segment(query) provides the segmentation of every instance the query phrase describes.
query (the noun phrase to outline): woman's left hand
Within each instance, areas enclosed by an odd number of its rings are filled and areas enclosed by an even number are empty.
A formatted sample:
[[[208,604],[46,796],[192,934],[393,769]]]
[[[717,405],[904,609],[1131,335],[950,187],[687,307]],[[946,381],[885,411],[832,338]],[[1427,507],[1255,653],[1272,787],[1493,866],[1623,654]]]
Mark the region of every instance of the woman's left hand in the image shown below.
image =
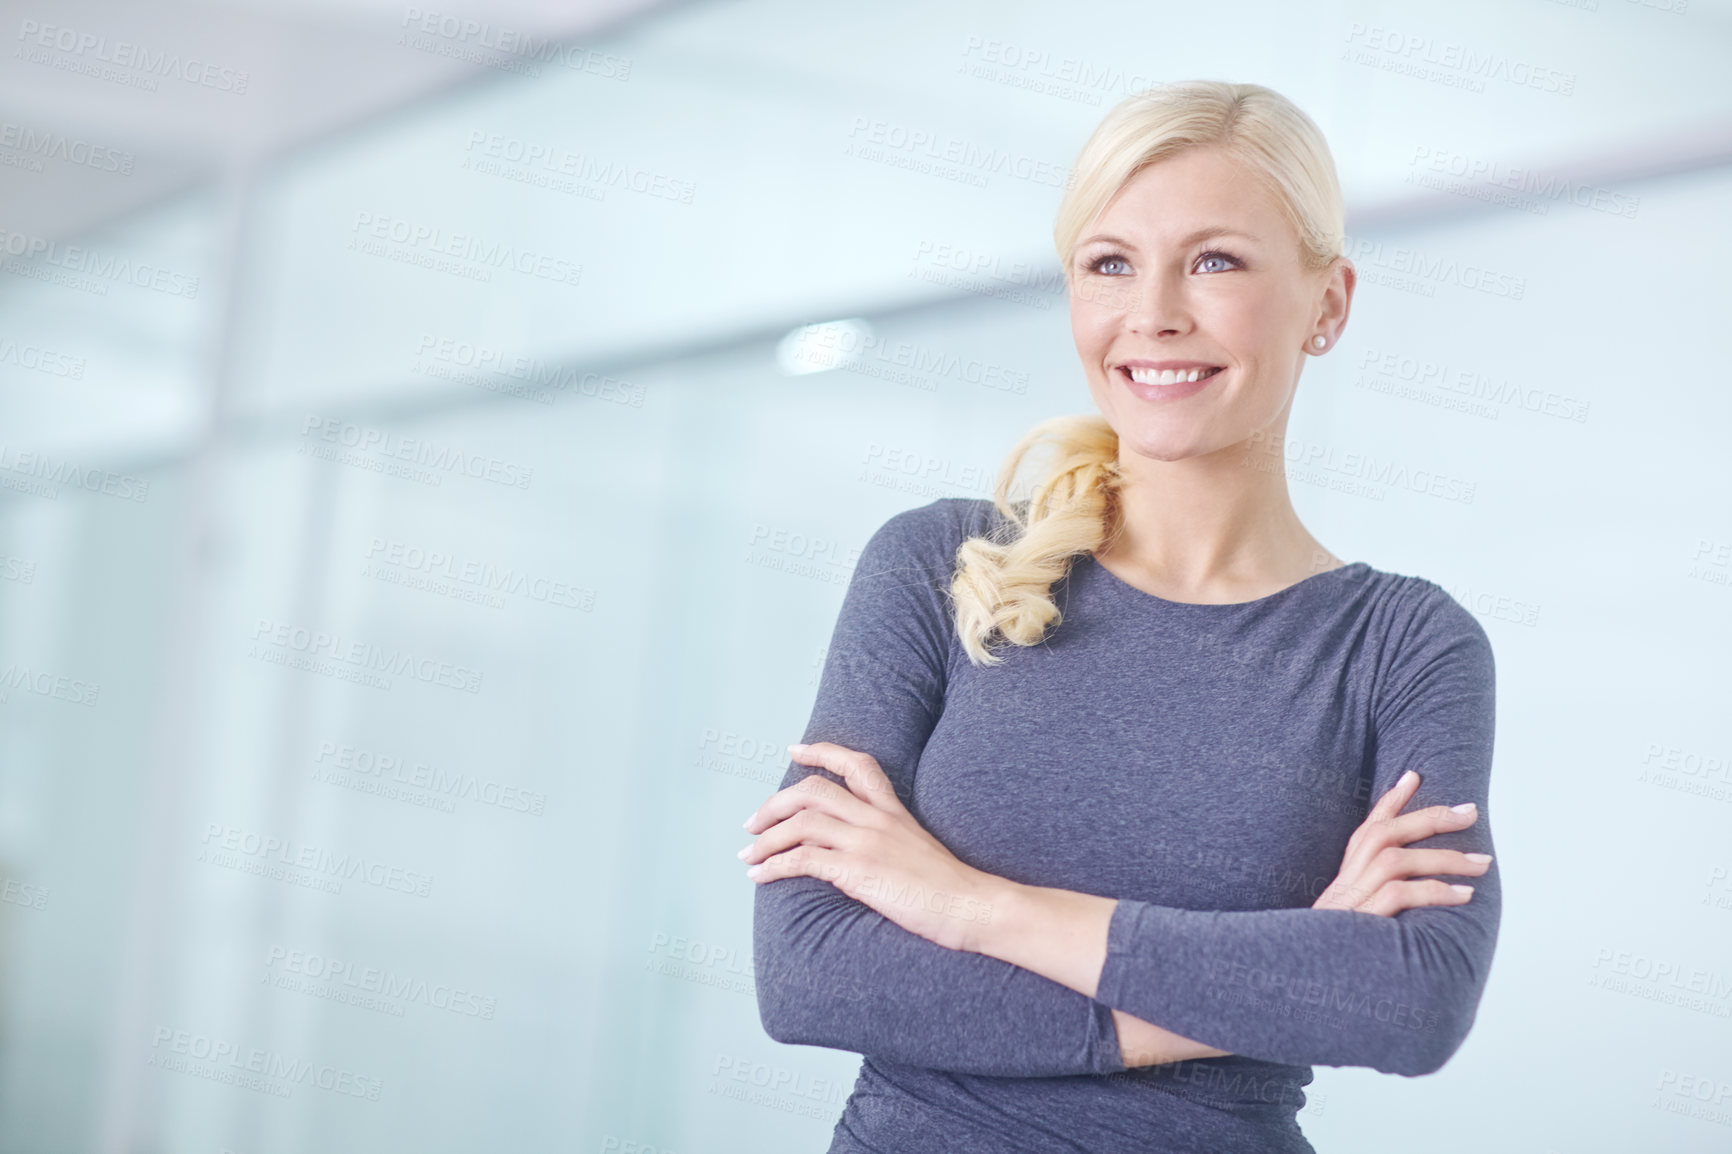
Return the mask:
[[[821,767],[845,779],[846,788],[816,773],[772,795],[744,826],[759,837],[738,856],[755,867],[747,873],[757,883],[801,875],[822,879],[915,934],[950,949],[972,951],[992,916],[992,899],[1004,880],[964,864],[918,823],[896,795],[892,782],[871,755],[827,742],[789,748],[795,762]]]

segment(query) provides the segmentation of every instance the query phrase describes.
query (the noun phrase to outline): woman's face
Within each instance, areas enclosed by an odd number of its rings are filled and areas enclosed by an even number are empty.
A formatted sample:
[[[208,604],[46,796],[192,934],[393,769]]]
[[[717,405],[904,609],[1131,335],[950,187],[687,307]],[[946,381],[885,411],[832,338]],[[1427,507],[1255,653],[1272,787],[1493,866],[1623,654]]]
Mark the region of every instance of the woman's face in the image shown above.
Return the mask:
[[[1260,175],[1216,149],[1200,147],[1149,165],[1128,182],[1085,233],[1069,267],[1072,333],[1097,406],[1119,436],[1122,451],[1168,462],[1203,455],[1244,442],[1258,432],[1279,438],[1312,336],[1322,332],[1331,346],[1346,318],[1353,280],[1352,265],[1343,258],[1321,273],[1301,265],[1299,237]],[[1191,383],[1161,369],[1218,371]]]

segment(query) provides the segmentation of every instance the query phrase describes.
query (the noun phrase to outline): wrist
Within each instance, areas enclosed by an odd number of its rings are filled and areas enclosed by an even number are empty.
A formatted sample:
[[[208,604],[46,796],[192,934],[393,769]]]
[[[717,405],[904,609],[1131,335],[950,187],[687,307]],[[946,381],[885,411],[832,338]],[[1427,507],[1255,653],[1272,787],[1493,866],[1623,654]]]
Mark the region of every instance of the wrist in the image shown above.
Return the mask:
[[[1003,958],[1007,935],[1013,935],[1019,910],[1026,905],[1029,887],[1000,876],[983,873],[976,891],[972,915],[967,922],[964,949],[970,952]]]
[[[1118,899],[994,878],[983,903],[988,915],[973,926],[972,950],[1044,976],[1091,998],[1095,995],[1105,958],[1109,923]]]

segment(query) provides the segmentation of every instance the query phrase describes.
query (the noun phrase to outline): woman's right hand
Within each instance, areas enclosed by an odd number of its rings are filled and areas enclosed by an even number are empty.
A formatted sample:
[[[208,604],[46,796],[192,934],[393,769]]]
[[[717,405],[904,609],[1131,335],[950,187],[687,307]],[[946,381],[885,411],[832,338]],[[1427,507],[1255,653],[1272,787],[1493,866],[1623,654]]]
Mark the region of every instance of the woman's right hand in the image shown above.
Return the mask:
[[[1488,869],[1493,856],[1446,849],[1409,849],[1408,843],[1440,833],[1468,828],[1478,820],[1475,806],[1463,813],[1441,804],[1404,815],[1400,812],[1421,784],[1419,774],[1409,771],[1376,803],[1349,840],[1340,872],[1311,908],[1352,910],[1388,916],[1416,907],[1463,904],[1471,899],[1472,886],[1456,886],[1436,879],[1413,880],[1415,875],[1480,876]],[[1113,1017],[1125,1066],[1133,1068],[1199,1058],[1229,1056],[1230,1052],[1210,1047],[1114,1009]]]
[[[1440,833],[1465,829],[1478,820],[1477,808],[1470,805],[1465,813],[1440,805],[1401,815],[1401,808],[1411,799],[1420,782],[1419,774],[1409,770],[1375,805],[1349,839],[1339,874],[1313,904],[1313,909],[1344,909],[1388,916],[1416,907],[1464,904],[1472,898],[1472,886],[1427,878],[1412,880],[1417,875],[1481,876],[1489,867],[1492,855],[1445,849],[1409,849],[1406,844]]]

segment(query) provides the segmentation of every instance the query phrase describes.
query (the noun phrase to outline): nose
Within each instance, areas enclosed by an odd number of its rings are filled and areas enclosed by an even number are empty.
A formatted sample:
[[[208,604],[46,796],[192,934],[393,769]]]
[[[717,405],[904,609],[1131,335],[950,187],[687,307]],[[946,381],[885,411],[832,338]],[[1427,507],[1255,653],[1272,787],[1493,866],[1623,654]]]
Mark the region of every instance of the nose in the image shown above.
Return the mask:
[[[1130,287],[1125,314],[1125,327],[1131,333],[1141,336],[1175,336],[1188,328],[1190,321],[1182,277],[1176,279],[1157,275],[1137,278],[1137,283]]]

